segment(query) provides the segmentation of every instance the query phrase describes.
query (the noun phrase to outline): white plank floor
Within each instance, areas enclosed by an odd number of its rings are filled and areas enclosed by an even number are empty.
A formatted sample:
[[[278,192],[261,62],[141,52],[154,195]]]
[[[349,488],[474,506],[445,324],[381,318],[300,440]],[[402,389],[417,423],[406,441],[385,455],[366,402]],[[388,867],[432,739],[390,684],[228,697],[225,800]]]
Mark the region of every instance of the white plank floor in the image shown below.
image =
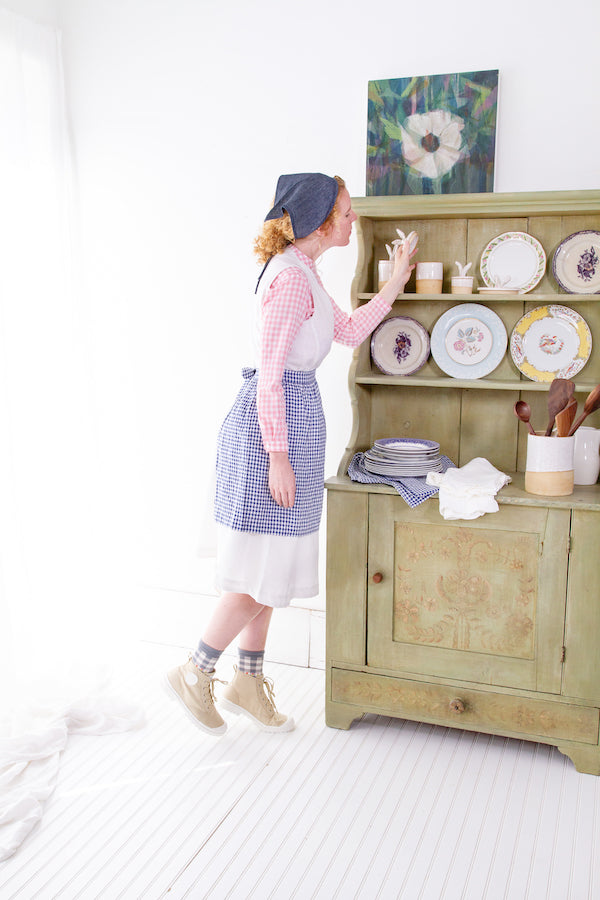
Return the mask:
[[[547,746],[373,716],[365,717],[347,732],[326,728],[323,715],[324,671],[271,664],[279,708],[296,716],[297,730],[285,735],[262,734],[245,721],[233,718],[227,734],[218,739],[198,732],[161,689],[162,670],[185,659],[185,651],[142,644],[139,664],[120,675],[119,691],[145,708],[148,724],[140,731],[111,736],[70,738],[62,760],[59,783],[41,823],[13,857],[0,865],[0,900],[123,898],[240,900],[276,898],[451,900],[593,900],[600,897],[600,778],[578,774],[569,760]]]

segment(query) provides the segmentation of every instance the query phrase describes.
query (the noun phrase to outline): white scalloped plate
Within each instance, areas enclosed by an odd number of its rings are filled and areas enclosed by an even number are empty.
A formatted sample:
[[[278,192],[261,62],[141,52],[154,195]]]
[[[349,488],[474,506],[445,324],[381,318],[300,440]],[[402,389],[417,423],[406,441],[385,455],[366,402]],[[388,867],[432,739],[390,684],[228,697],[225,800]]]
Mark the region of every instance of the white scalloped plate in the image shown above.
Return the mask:
[[[480,265],[481,275],[487,287],[497,287],[499,284],[507,288],[525,293],[533,289],[543,277],[546,266],[546,256],[540,241],[525,232],[508,232],[497,236],[489,242],[482,254]]]

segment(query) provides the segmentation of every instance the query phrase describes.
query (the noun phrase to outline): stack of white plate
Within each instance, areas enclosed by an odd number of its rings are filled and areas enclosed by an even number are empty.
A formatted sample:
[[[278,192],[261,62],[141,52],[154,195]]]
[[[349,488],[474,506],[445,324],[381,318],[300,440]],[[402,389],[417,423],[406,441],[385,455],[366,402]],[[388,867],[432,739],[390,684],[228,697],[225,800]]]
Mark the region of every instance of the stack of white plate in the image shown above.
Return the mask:
[[[425,476],[430,472],[436,472],[441,471],[440,447],[439,443],[429,440],[405,438],[389,438],[376,440],[372,448],[364,453],[364,467],[373,474],[384,475],[397,478]]]

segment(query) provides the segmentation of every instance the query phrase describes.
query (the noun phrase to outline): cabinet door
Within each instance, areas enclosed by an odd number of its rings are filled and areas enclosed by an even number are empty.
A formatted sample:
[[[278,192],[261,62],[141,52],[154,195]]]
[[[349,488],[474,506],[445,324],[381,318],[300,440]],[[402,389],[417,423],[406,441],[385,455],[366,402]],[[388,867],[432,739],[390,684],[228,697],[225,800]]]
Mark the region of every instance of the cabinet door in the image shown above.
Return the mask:
[[[411,510],[398,496],[370,495],[369,522],[367,664],[372,667],[499,686],[560,693],[561,683],[570,510],[506,506],[473,521],[446,521],[440,516],[437,498]]]

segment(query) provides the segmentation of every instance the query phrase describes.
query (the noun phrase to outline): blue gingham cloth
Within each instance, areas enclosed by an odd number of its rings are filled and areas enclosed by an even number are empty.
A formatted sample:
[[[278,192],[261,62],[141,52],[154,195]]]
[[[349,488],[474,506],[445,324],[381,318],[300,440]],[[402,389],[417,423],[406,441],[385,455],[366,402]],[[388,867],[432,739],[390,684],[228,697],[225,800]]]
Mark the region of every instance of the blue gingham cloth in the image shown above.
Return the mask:
[[[239,393],[219,432],[217,451],[215,520],[235,530],[265,534],[301,536],[318,530],[322,511],[324,488],[324,464],[326,429],[320,394],[314,371],[284,371],[282,379],[288,435],[288,455],[297,480],[294,506],[288,509],[278,506],[272,498],[268,486],[269,457],[263,446],[258,420],[256,401],[258,370],[246,368],[242,373],[244,381]]]
[[[383,483],[394,487],[412,509],[439,492],[438,487],[426,484],[426,476],[395,478],[371,473],[364,466],[364,454],[360,452],[354,455],[348,468],[348,474],[353,481],[369,484]],[[455,468],[455,464],[446,456],[440,455],[442,465],[441,474],[451,467]]]

